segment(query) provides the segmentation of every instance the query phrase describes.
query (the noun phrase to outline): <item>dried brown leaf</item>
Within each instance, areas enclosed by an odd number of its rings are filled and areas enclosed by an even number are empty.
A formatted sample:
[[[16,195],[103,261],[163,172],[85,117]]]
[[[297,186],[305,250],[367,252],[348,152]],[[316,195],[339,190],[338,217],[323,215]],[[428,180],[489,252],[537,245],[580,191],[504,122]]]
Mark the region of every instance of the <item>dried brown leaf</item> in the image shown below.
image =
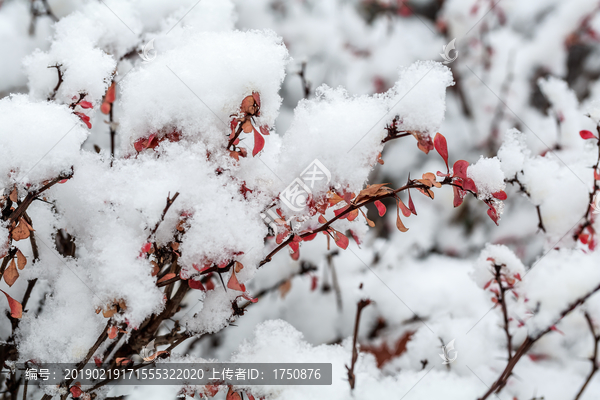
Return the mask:
[[[19,277],[19,273],[18,273],[14,259],[12,259],[8,267],[5,271],[3,275],[5,281],[9,287],[11,287]]]
[[[13,228],[11,233],[12,235],[12,239],[16,241],[19,241],[28,238],[30,235],[30,230],[29,230],[27,225],[28,225],[23,218],[21,218],[17,226]]]
[[[19,269],[21,270],[25,267],[27,263],[27,259],[19,249],[17,249],[16,258],[17,256],[17,264]]]
[[[102,311],[105,318],[109,318],[116,314],[117,312],[117,308],[115,304],[113,304],[105,310]]]
[[[13,202],[17,202],[18,200],[18,190],[15,186],[11,192],[9,196],[10,200]]]

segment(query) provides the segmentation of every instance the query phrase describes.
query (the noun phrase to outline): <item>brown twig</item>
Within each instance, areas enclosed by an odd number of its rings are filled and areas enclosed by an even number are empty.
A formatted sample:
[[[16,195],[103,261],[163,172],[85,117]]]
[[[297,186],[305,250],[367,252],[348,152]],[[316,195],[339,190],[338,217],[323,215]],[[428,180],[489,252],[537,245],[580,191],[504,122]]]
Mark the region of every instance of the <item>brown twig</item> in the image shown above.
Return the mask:
[[[58,176],[58,177],[51,180],[39,189],[28,193],[27,195],[19,205],[7,218],[3,217],[2,219],[6,221],[7,220],[11,223],[16,222],[19,218],[23,216],[29,206],[37,196],[38,196],[43,192],[62,180],[69,179],[73,176],[72,170],[70,173],[63,175]]]
[[[507,382],[514,368],[520,359],[528,352],[535,342],[552,330],[556,324],[560,322],[561,320],[578,306],[584,303],[586,300],[600,289],[600,284],[594,288],[594,289],[578,299],[561,312],[558,319],[554,323],[544,330],[533,336],[528,335],[507,364],[505,368],[497,380],[491,385],[489,389],[479,400],[485,400],[494,392],[499,393]]]
[[[515,177],[509,180],[505,181],[513,185],[518,185],[519,187],[519,192],[524,194],[529,198],[531,198],[530,194],[525,187],[522,182],[518,179],[516,175],[515,176]],[[536,208],[538,219],[538,228],[544,232],[546,232],[543,222],[540,206],[536,204]]]
[[[170,197],[170,193],[168,194],[167,199],[166,205],[163,211],[159,220],[151,231],[148,237],[148,242],[152,238],[158,229],[160,225],[164,220],[166,214],[173,203],[179,195],[179,192],[176,192],[172,198]]]
[[[501,269],[503,265],[494,264],[495,272],[495,279],[499,286],[500,293],[496,295],[498,303],[501,304],[502,311],[504,320],[504,328],[507,339],[508,360],[510,361],[512,357],[512,337],[509,331],[509,322],[507,309],[506,298],[506,289],[502,283],[501,278]]]
[[[363,309],[371,303],[371,300],[367,299],[361,299],[357,305],[357,310],[354,329],[353,340],[351,367],[346,366],[348,373],[348,378],[351,390],[353,390],[355,386],[356,380],[355,376],[354,371],[355,364],[358,358],[357,341],[360,321],[360,317]]]
[[[61,85],[63,81],[63,77],[62,70],[61,71],[62,64],[58,64],[51,66],[46,67],[48,68],[56,68],[58,73],[58,80],[57,84],[48,98],[48,101],[53,100],[55,99],[57,92]]]
[[[325,231],[336,221],[353,211],[376,201],[391,197],[396,197],[399,192],[413,188],[426,190],[431,188],[421,183],[417,183],[416,181],[412,181],[397,189],[392,190],[382,195],[375,197],[370,197],[356,204],[352,204],[343,211],[318,228],[298,235],[301,239],[314,234]],[[273,256],[292,242],[295,236],[291,235],[288,239],[284,241],[277,247],[273,250],[259,263],[258,268],[271,261]],[[445,181],[439,183],[446,185],[457,186],[446,179]]]
[[[301,65],[301,70],[297,73],[301,79],[305,99],[308,99],[310,95],[311,83],[306,79],[306,75],[305,75],[307,63],[304,60]]]
[[[590,316],[587,311],[584,314],[594,341],[594,349],[593,356],[589,357],[592,364],[592,368],[588,376],[574,400],[579,400],[584,391],[594,375],[599,369],[597,362],[598,350],[600,339],[600,335],[596,333],[593,323]]]
[[[77,371],[81,370],[85,365],[91,358],[98,349],[103,342],[108,338],[108,329],[112,323],[110,319],[107,324],[94,344],[89,350],[87,354],[84,359],[80,362],[75,367]],[[60,385],[62,387],[68,387],[72,383],[75,378],[71,378],[71,379],[63,381]],[[41,400],[50,400],[54,396],[45,393]]]

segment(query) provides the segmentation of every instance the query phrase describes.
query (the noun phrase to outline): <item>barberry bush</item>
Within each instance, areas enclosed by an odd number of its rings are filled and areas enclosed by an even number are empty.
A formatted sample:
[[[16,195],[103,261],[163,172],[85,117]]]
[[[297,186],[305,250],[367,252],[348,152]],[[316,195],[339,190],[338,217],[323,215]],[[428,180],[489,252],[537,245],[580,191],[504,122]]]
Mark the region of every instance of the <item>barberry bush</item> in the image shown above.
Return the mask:
[[[1,399],[211,398],[248,399],[446,398],[451,399],[595,399],[600,395],[598,349],[600,338],[600,274],[597,244],[600,180],[600,8],[596,1],[374,0],[179,0],[161,3],[142,0],[82,2],[8,0],[0,3],[0,50],[6,59],[0,66],[0,302]],[[87,362],[103,368],[218,362],[246,363],[291,362],[332,363],[333,379],[329,386],[207,385],[119,387],[110,378],[89,386],[68,378],[53,386],[27,384],[16,371],[17,364],[70,363],[80,370]]]

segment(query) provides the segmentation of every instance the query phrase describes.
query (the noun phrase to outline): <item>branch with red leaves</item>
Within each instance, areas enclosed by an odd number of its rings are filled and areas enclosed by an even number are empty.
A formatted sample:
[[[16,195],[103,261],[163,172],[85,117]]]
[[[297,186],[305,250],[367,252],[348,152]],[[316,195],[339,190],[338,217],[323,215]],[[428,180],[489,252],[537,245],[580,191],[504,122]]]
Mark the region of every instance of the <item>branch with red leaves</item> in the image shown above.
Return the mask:
[[[521,358],[530,350],[534,343],[538,341],[543,336],[556,329],[555,327],[561,320],[578,306],[582,304],[595,293],[600,290],[600,284],[592,290],[578,299],[561,312],[559,316],[555,322],[547,328],[533,336],[528,335],[516,351],[513,357],[508,362],[505,368],[497,380],[492,385],[489,389],[479,400],[486,400],[493,392],[498,393],[503,389],[512,373],[513,369]]]
[[[598,159],[593,167],[594,181],[594,186],[592,191],[589,195],[589,203],[590,205],[584,214],[585,222],[577,228],[574,234],[574,240],[579,240],[583,244],[588,246],[590,250],[594,249],[597,243],[597,240],[595,236],[596,233],[593,227],[593,223],[595,219],[595,210],[594,205],[599,192],[600,192],[600,172],[598,168],[600,164],[600,124],[597,127],[598,136],[587,130],[580,131],[580,135],[583,139],[588,140],[590,139],[595,140],[598,147]],[[588,233],[583,233],[587,229]]]
[[[230,122],[231,133],[229,137],[227,148],[230,152],[231,157],[239,161],[239,157],[247,157],[246,149],[242,147],[238,148],[236,147],[239,143],[239,137],[242,132],[247,133],[254,132],[254,147],[252,153],[253,157],[257,155],[264,147],[265,141],[262,135],[270,135],[268,126],[259,126],[260,133],[253,124],[254,118],[260,116],[260,110],[261,102],[259,93],[255,92],[243,99],[240,108],[241,114],[238,116],[234,116]]]

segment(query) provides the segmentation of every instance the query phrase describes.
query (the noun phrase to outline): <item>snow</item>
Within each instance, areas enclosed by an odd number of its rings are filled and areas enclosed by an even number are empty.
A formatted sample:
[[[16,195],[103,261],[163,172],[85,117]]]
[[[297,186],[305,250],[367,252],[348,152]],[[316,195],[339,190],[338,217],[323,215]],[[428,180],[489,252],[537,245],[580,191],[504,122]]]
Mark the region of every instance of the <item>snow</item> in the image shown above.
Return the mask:
[[[66,107],[51,103],[30,101],[26,95],[14,95],[0,100],[0,136],[3,144],[0,150],[0,187],[7,188],[15,184],[34,184],[38,185],[42,182],[68,172],[79,155],[79,148],[87,136],[86,129],[77,117]],[[32,143],[36,143],[36,147],[28,146]]]
[[[159,337],[163,351],[178,333],[192,335],[158,362],[326,362],[334,365],[332,386],[240,386],[235,389],[268,399],[480,398],[507,366],[509,332],[513,353],[525,339],[546,332],[518,363],[498,398],[574,399],[590,371],[594,342],[584,311],[599,329],[600,294],[588,295],[599,286],[597,217],[588,203],[597,183],[592,168],[598,162],[598,142],[580,138],[581,129],[596,133],[600,114],[600,54],[596,48],[600,11],[594,2],[545,0],[490,4],[476,0],[412,1],[409,8],[399,1],[315,0],[285,2],[265,0],[107,0],[103,2],[47,1],[49,9],[57,18],[31,15],[31,5],[44,12],[46,3],[16,0],[0,5],[0,75],[0,255],[18,248],[28,261],[13,284],[4,270],[0,288],[21,303],[30,284],[33,288],[16,330],[7,320],[0,324],[1,345],[15,348],[17,360],[80,362],[109,323],[128,331],[119,341],[105,340],[94,354],[109,362],[133,349],[127,356],[139,362],[138,348]],[[343,250],[321,232],[312,241],[300,241],[298,261],[291,258],[289,245],[269,256],[279,245],[261,215],[278,209],[297,235],[322,226],[345,203],[317,210],[336,194],[357,194],[368,185],[383,183],[394,190],[427,172],[446,171],[437,150],[425,154],[417,148],[413,134],[434,137],[439,131],[448,141],[449,165],[464,159],[478,192],[455,209],[450,185],[432,189],[434,199],[410,190],[417,214],[401,218],[410,231],[398,231],[394,198],[383,199],[388,215],[379,216],[373,203],[361,208],[376,225],[371,228],[360,213],[354,221],[339,219],[330,226],[351,239]],[[249,155],[235,160],[227,147],[233,117],[241,117],[241,102],[251,94],[260,95],[260,115],[254,116],[253,127],[268,129],[263,150],[253,156],[255,133],[241,133],[239,144]],[[206,388],[106,387],[91,392],[99,400],[123,395],[147,399],[191,396],[191,390],[206,394]],[[350,364],[357,302],[367,297],[372,303],[362,311],[357,339],[360,351],[356,367],[356,387],[351,394],[346,366]],[[36,239],[15,240],[11,206],[26,208]],[[313,201],[299,208],[289,206],[284,190],[300,180],[309,185]],[[206,265],[223,269],[204,277],[206,290],[189,289],[180,304],[173,293],[184,291]],[[22,201],[49,180],[72,171],[73,176],[41,193],[29,204]],[[441,64],[441,48],[455,37],[459,54],[453,63]],[[109,115],[99,112],[110,83],[116,82],[117,94]],[[402,137],[384,143],[386,128],[396,117]],[[226,286],[235,272],[225,267],[233,260],[245,292]],[[596,399],[600,386],[593,378],[580,399]],[[442,346],[453,342],[456,359],[443,365]],[[485,213],[488,205],[504,215],[501,226],[495,226]],[[144,61],[138,54],[152,39],[156,58]],[[173,286],[156,284],[169,271],[180,278]],[[154,136],[160,143],[154,148],[140,149],[140,143]],[[102,314],[117,302],[120,310],[108,319]],[[17,203],[6,201],[15,186],[19,189]],[[73,239],[74,253],[62,247],[67,237]],[[10,307],[0,294],[1,318]],[[501,288],[508,321],[498,303]],[[41,389],[29,385],[29,396],[41,395]],[[88,129],[76,112],[91,117]],[[148,332],[148,321],[158,322],[156,331]],[[310,181],[313,170],[325,179]],[[109,126],[116,132],[113,152]],[[73,105],[80,98],[93,107]],[[501,282],[493,282],[498,264]],[[408,205],[408,192],[397,192]],[[165,264],[157,277],[155,263]],[[225,398],[226,387],[215,398]]]

